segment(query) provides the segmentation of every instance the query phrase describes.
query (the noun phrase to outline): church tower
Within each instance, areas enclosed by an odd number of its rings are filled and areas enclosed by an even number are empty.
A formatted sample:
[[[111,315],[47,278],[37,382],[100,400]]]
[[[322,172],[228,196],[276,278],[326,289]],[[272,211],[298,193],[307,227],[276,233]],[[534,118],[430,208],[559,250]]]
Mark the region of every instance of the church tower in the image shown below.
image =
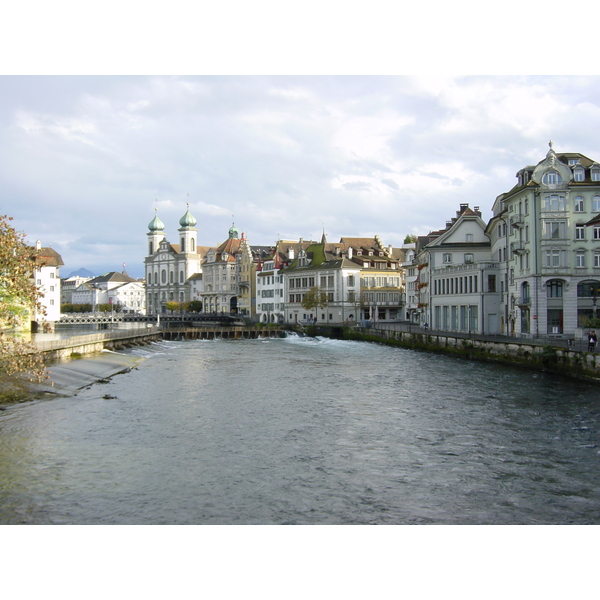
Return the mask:
[[[190,212],[188,203],[186,212],[179,221],[180,227],[178,230],[180,234],[180,252],[183,254],[196,254],[197,250],[196,248],[197,240],[197,230],[195,226],[197,222]]]
[[[157,217],[157,209],[155,209],[155,215],[152,221],[148,225],[149,232],[148,233],[148,256],[152,256],[156,252],[157,252],[161,241],[165,238],[164,230],[165,226],[163,222]]]

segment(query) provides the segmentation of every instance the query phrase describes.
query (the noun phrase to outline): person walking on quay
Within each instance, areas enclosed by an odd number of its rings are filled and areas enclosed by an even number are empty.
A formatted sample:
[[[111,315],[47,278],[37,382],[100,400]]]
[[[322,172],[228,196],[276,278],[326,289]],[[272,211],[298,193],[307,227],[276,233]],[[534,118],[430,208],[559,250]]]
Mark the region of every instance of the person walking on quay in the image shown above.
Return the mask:
[[[588,351],[593,352],[595,351],[595,347],[597,342],[597,339],[595,331],[592,331],[588,333]]]

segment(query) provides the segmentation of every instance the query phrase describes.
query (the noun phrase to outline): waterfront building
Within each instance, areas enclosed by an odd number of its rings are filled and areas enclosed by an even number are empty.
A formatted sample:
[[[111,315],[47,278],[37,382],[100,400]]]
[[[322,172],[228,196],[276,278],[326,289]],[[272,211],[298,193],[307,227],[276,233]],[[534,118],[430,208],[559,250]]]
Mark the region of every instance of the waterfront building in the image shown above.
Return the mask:
[[[371,238],[358,238],[342,237],[339,243],[328,243],[324,233],[320,243],[311,243],[306,249],[301,244],[298,252],[280,272],[283,276],[285,304],[285,318],[291,322],[310,322],[315,320],[329,324],[352,323],[362,320],[374,321],[400,318],[403,295],[403,272],[400,266],[404,258],[404,250],[384,246],[378,236]],[[307,293],[314,289],[325,295],[323,304],[308,310],[302,306]]]
[[[403,245],[405,252],[404,259],[401,266],[404,274],[404,319],[413,323],[420,324],[420,317],[419,296],[417,293],[417,279],[418,273],[417,264],[416,243],[407,243]]]
[[[203,304],[203,312],[218,313],[236,313],[238,308],[238,272],[236,255],[240,248],[241,241],[238,230],[233,224],[228,233],[228,238],[216,248],[208,248],[202,266],[202,288],[199,295]]]
[[[493,216],[486,229],[492,240],[492,255],[501,263],[501,309],[503,316],[502,332],[511,335],[533,336],[542,335],[572,335],[596,312],[596,302],[600,287],[600,226],[595,220],[600,212],[600,164],[580,153],[556,153],[551,142],[546,157],[536,165],[527,166],[516,172],[517,183],[510,191],[498,196],[493,206]]]
[[[341,324],[345,322],[355,322],[359,313],[360,283],[360,267],[345,255],[342,255],[340,244],[328,244],[324,233],[320,242],[309,245],[306,249],[301,247],[288,266],[281,270],[284,280],[285,312],[287,321],[294,323],[310,323],[316,321],[326,324]],[[306,296],[312,289],[324,295],[319,305],[308,309],[302,306]]]
[[[110,304],[118,311],[132,313],[145,314],[145,302],[146,292],[144,282],[136,280],[124,272],[112,272],[93,278],[80,284],[72,293],[71,304],[90,304],[94,313],[99,305],[104,304]]]
[[[188,204],[186,212],[179,221],[179,244],[172,244],[166,239],[165,226],[156,213],[148,228],[148,254],[145,260],[146,296],[146,308],[148,314],[158,314],[167,312],[166,302],[186,303],[193,299],[190,278],[202,272],[202,260],[209,247],[198,246],[197,239],[196,219],[191,215]]]
[[[421,305],[425,305],[424,317],[429,325],[436,330],[495,334],[500,332],[500,311],[498,285],[499,267],[498,262],[492,260],[490,239],[486,233],[486,223],[482,220],[479,208],[470,209],[468,204],[461,204],[455,218],[447,222],[445,230],[433,233],[419,254],[418,276],[419,280],[417,287],[420,292]]]
[[[304,252],[316,242],[299,239],[298,241],[278,240],[275,246],[271,248],[259,262],[256,267],[256,317],[259,322],[285,322],[285,305],[286,307],[284,277],[282,270],[290,266],[300,252]]]
[[[384,246],[379,236],[376,235],[372,238],[341,237],[340,248],[343,255],[360,267],[360,285],[359,296],[355,297],[351,290],[348,294],[348,301],[360,307],[358,313],[358,320],[376,322],[386,320],[392,320],[403,319],[404,287],[404,270],[401,266],[405,259],[406,250],[402,248],[394,248],[390,245]]]
[[[89,281],[92,277],[84,277],[75,275],[67,278],[61,279],[61,304],[71,304],[73,291],[83,283]]]
[[[272,248],[265,246],[251,246],[243,232],[241,242],[238,252],[236,254],[238,309],[239,313],[249,317],[253,320],[261,320],[259,313],[263,303],[260,293],[257,288],[257,272],[272,253]],[[272,312],[275,307],[271,307]]]
[[[35,332],[40,330],[53,331],[55,322],[60,320],[61,287],[60,268],[64,263],[59,253],[49,247],[42,247],[39,239],[36,243],[36,262],[33,276],[37,288],[41,295],[40,301],[44,311],[34,311],[32,316],[31,331]]]

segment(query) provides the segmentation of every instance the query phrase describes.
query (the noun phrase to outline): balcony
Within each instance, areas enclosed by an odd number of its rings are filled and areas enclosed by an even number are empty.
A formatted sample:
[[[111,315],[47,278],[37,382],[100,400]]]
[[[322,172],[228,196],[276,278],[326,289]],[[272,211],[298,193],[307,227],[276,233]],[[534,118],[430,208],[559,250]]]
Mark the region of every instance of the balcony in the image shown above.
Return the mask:
[[[524,217],[523,215],[519,213],[519,214],[511,216],[510,219],[510,225],[514,227],[520,228],[524,227]]]
[[[521,254],[525,253],[525,249],[524,244],[523,242],[512,242],[510,245],[511,251],[512,253],[517,254]]]
[[[516,304],[520,307],[525,307],[531,305],[531,300],[530,296],[521,296],[516,299]]]

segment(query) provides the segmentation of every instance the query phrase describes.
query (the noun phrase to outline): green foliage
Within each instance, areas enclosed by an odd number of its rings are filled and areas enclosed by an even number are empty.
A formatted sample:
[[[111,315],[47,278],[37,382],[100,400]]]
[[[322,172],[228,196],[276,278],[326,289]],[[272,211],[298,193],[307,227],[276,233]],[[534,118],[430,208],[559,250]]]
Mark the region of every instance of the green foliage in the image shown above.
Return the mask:
[[[596,317],[598,318],[589,318],[585,320],[583,324],[583,328],[588,329],[600,329],[600,318]]]
[[[325,308],[329,305],[327,292],[324,291],[318,286],[312,288],[305,294],[304,298],[301,303],[302,307],[308,310],[319,308]]]
[[[61,313],[84,313],[92,311],[92,304],[73,304],[67,303],[65,304],[61,304]]]
[[[10,225],[11,217],[0,215],[0,327],[9,328],[20,326],[33,310],[43,314],[44,310],[40,303],[40,292],[36,288],[33,275],[36,267],[36,249],[27,245],[24,240],[24,234],[19,233]],[[5,396],[13,391],[20,392],[24,381],[42,381],[47,375],[41,356],[36,350],[35,346],[12,336],[6,336],[0,330],[0,396]]]
[[[404,239],[404,242],[405,244],[414,243],[417,241],[417,236],[414,234],[407,234]]]
[[[178,302],[170,301],[165,304],[167,310],[171,312],[172,313],[174,312],[178,312],[182,309],[182,305]]]
[[[192,312],[198,313],[203,311],[203,303],[200,301],[189,301],[185,307],[185,310]]]

